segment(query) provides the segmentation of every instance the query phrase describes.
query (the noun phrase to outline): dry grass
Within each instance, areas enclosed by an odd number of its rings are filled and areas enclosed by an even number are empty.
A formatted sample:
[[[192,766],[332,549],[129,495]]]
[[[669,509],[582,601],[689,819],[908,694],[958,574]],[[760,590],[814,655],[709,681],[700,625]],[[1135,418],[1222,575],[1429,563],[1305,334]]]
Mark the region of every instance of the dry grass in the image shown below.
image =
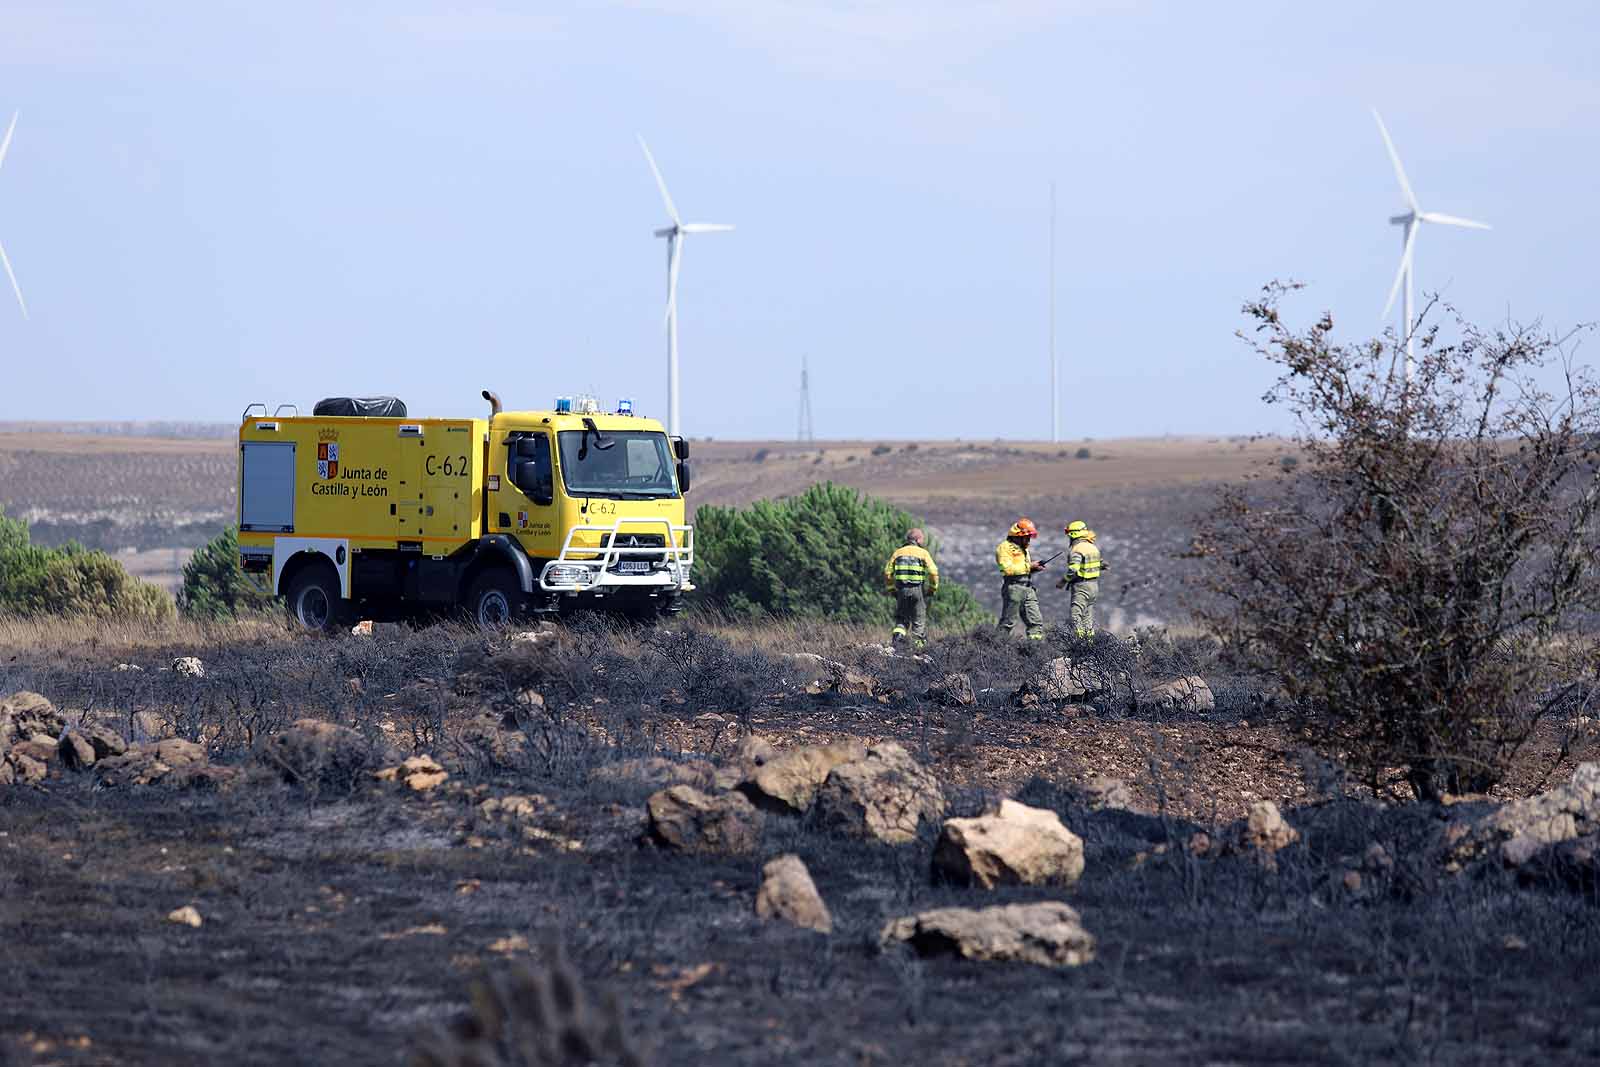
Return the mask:
[[[187,644],[207,646],[237,643],[290,642],[296,639],[276,617],[222,622],[201,622],[181,617],[162,625],[84,617],[24,618],[0,615],[0,648],[11,654],[48,652],[71,653],[93,651],[108,654],[154,650]]]

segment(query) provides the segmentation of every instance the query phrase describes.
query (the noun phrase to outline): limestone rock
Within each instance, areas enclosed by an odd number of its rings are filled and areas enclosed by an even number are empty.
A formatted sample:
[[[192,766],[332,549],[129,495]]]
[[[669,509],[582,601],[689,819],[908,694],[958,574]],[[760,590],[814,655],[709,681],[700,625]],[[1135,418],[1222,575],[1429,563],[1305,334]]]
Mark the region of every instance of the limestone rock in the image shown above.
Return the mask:
[[[759,735],[749,734],[742,740],[728,763],[714,769],[713,784],[717,790],[729,790],[737,788],[740,783],[754,776],[757,770],[777,757],[779,752],[769,741]]]
[[[128,746],[126,740],[114,730],[102,725],[93,725],[84,730],[84,736],[92,746],[96,759],[124,754]]]
[[[964,673],[952,673],[945,676],[928,688],[925,693],[926,698],[948,706],[969,707],[976,705],[977,698],[970,676]]]
[[[202,662],[199,658],[190,656],[176,658],[171,665],[172,671],[182,676],[194,678],[205,678],[205,670]]]
[[[878,682],[874,676],[839,663],[828,663],[832,679],[830,689],[834,694],[845,695],[872,696],[877,692]]]
[[[179,925],[184,925],[194,928],[202,927],[203,921],[202,916],[193,905],[185,905],[170,912],[167,917],[168,922]]]
[[[425,754],[408,758],[397,766],[385,768],[376,772],[375,777],[380,780],[400,782],[414,791],[423,792],[438,786],[448,779],[449,773],[430,756]]]
[[[235,772],[230,769],[210,768],[206,751],[201,745],[179,739],[170,738],[157,742],[131,745],[121,754],[96,760],[94,768],[98,785],[110,788],[138,785],[153,785],[159,783],[178,788],[215,786],[233,778]]]
[[[1139,704],[1157,707],[1164,710],[1196,713],[1214,711],[1216,706],[1214,694],[1205,679],[1196,674],[1171,680],[1154,686],[1139,695]]]
[[[762,814],[742,793],[734,792],[710,796],[688,785],[677,785],[653,794],[647,802],[650,834],[657,843],[672,849],[695,852],[748,853],[756,848],[764,820]]]
[[[63,765],[69,770],[83,770],[93,765],[97,757],[93,744],[81,734],[69,731],[62,734],[57,746],[57,753]]]
[[[1074,665],[1069,657],[1057,657],[1044,666],[1034,677],[1026,681],[1013,693],[1013,701],[1024,707],[1058,704],[1073,701],[1107,691],[1112,687],[1110,677],[1091,667]]]
[[[802,860],[795,854],[785,854],[770,861],[763,867],[763,881],[756,898],[755,909],[758,916],[765,919],[776,919],[826,934],[832,931],[831,916]]]
[[[832,771],[839,765],[864,758],[866,749],[854,740],[845,743],[802,747],[786,751],[758,766],[739,784],[739,789],[762,808],[788,814],[801,814],[810,809],[819,789]]]
[[[1063,825],[1056,813],[1004,799],[994,814],[945,820],[933,857],[934,869],[955,881],[991,889],[999,885],[1056,883],[1072,886],[1084,871],[1083,841]]]
[[[1275,854],[1298,840],[1300,836],[1299,832],[1285,821],[1275,803],[1269,800],[1261,800],[1250,806],[1246,822],[1244,844],[1255,851],[1260,859],[1269,866],[1275,866]]]
[[[48,768],[46,764],[14,749],[5,756],[5,765],[11,769],[11,779],[13,783],[31,784],[43,781],[48,776]]]
[[[941,818],[946,800],[938,780],[911,757],[899,743],[884,743],[867,749],[863,758],[834,766],[816,795],[816,807],[824,826],[898,845],[916,839],[920,823]]]
[[[892,920],[883,929],[879,939],[885,944],[904,941],[922,956],[955,955],[971,960],[1014,961],[1054,967],[1083,965],[1094,958],[1095,938],[1083,928],[1078,912],[1062,902],[1047,901],[1029,904],[1014,904],[977,909],[941,908]]]
[[[40,735],[36,735],[28,740],[15,742],[10,749],[10,755],[29,758],[47,766],[59,761],[57,744]]]
[[[1459,820],[1446,828],[1445,843],[1454,859],[1461,861],[1494,851],[1508,865],[1519,866],[1547,847],[1600,831],[1600,763],[1587,762],[1579,765],[1568,783],[1538,795],[1500,805],[1488,814],[1475,819]]]
[[[42,734],[52,738],[57,737],[65,726],[65,719],[48,699],[37,693],[29,691],[20,691],[0,699],[0,745],[15,737],[27,738],[35,734]]]

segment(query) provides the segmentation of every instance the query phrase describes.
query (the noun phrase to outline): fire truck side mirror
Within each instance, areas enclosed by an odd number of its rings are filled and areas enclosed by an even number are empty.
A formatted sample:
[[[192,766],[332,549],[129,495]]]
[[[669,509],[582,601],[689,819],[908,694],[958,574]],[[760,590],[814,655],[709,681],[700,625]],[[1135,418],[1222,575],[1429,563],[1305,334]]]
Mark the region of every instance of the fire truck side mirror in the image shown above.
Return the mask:
[[[671,438],[676,458],[680,461],[685,461],[689,459],[690,455],[689,443],[685,438],[679,437]]]
[[[687,460],[681,460],[677,466],[677,473],[680,493],[686,494],[690,491],[692,470],[691,465]]]

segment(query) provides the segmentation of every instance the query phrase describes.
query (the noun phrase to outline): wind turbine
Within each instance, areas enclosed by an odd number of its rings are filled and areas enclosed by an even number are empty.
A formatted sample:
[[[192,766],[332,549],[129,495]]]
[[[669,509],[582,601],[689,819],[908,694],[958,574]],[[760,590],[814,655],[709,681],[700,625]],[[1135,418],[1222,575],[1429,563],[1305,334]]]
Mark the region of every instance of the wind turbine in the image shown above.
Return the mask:
[[[1421,210],[1382,118],[1374,107],[1373,113],[1392,163],[1408,209],[1405,214],[1390,217],[1391,224],[1403,226],[1403,249],[1398,271],[1383,312],[1385,318],[1392,308],[1397,294],[1404,284],[1403,317],[1401,334],[1405,350],[1405,381],[1409,386],[1412,376],[1414,352],[1413,283],[1414,253],[1417,232],[1423,222],[1485,230],[1492,229],[1488,224],[1454,216]]]
[[[667,240],[668,264],[668,292],[665,318],[668,342],[668,435],[678,436],[680,431],[679,385],[676,293],[684,240],[690,234],[732,231],[733,225],[700,223],[685,224],[681,220],[650,150],[641,135],[639,142],[658,187],[671,222],[670,226],[654,230],[655,236]]]
[[[8,258],[7,258],[2,244],[0,246],[0,265],[3,265],[19,304],[24,320],[28,318],[27,307]],[[18,113],[14,112],[13,116],[4,136],[0,141],[0,166],[2,166],[7,152],[9,148],[17,121]]]

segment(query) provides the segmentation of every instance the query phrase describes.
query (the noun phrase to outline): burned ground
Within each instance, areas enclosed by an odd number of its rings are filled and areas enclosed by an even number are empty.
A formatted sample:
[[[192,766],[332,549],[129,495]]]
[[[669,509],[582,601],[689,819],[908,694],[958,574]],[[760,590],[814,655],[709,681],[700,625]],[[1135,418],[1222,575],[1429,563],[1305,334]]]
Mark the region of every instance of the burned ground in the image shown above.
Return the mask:
[[[92,787],[92,776],[67,773],[38,787],[0,787],[0,1063],[394,1062],[464,1006],[471,977],[522,960],[539,967],[545,945],[558,940],[586,983],[619,996],[627,1028],[654,1063],[1099,1062],[1541,1062],[1591,1059],[1600,1048],[1600,1008],[1587,987],[1600,953],[1600,903],[1588,892],[1483,866],[1447,875],[1430,849],[1446,811],[1360,799],[1296,750],[1263,684],[1232,674],[1204,645],[1149,642],[1139,677],[1199,669],[1212,680],[1218,707],[1206,713],[1163,712],[1114,695],[1077,706],[1016,707],[1011,694],[1044,655],[985,639],[945,639],[928,662],[885,658],[845,631],[767,634],[787,651],[813,650],[875,680],[876,696],[826,691],[826,669],[699,629],[645,635],[586,627],[536,645],[456,629],[388,630],[369,640],[297,641],[266,627],[129,643],[16,648],[0,666],[0,692],[35,689],[69,712],[116,710],[131,731],[172,727],[242,774],[224,791]],[[648,783],[592,773],[631,755],[726,757],[747,729],[780,743],[898,739],[946,781],[953,815],[974,812],[998,789],[1055,812],[1085,841],[1087,871],[1074,888],[963,889],[929,876],[933,829],[897,848],[829,833],[814,820],[770,818],[752,855],[684,857],[641,843]],[[877,945],[885,921],[926,907],[1065,898],[1099,940],[1095,962],[1065,970],[915,957]],[[355,773],[288,780],[258,759],[265,740],[306,715],[354,726],[375,748],[434,754],[453,774],[442,787],[417,793]],[[835,917],[831,937],[756,919],[752,907],[763,861],[785,851],[802,857]],[[1248,855],[1194,853],[1193,834],[1223,835],[1249,795],[1277,800],[1302,836],[1269,867]],[[521,723],[522,754],[494,761],[471,733],[484,709]],[[1124,776],[1140,811],[1090,810],[1082,785],[1094,773]],[[948,670],[970,673],[978,706],[942,707],[921,693]],[[484,812],[483,799],[527,795],[538,814],[520,826]],[[1382,872],[1362,867],[1359,857],[1377,842],[1395,862]],[[205,662],[204,678],[164,669],[187,654]],[[198,929],[165,921],[182,904],[200,911]]]

